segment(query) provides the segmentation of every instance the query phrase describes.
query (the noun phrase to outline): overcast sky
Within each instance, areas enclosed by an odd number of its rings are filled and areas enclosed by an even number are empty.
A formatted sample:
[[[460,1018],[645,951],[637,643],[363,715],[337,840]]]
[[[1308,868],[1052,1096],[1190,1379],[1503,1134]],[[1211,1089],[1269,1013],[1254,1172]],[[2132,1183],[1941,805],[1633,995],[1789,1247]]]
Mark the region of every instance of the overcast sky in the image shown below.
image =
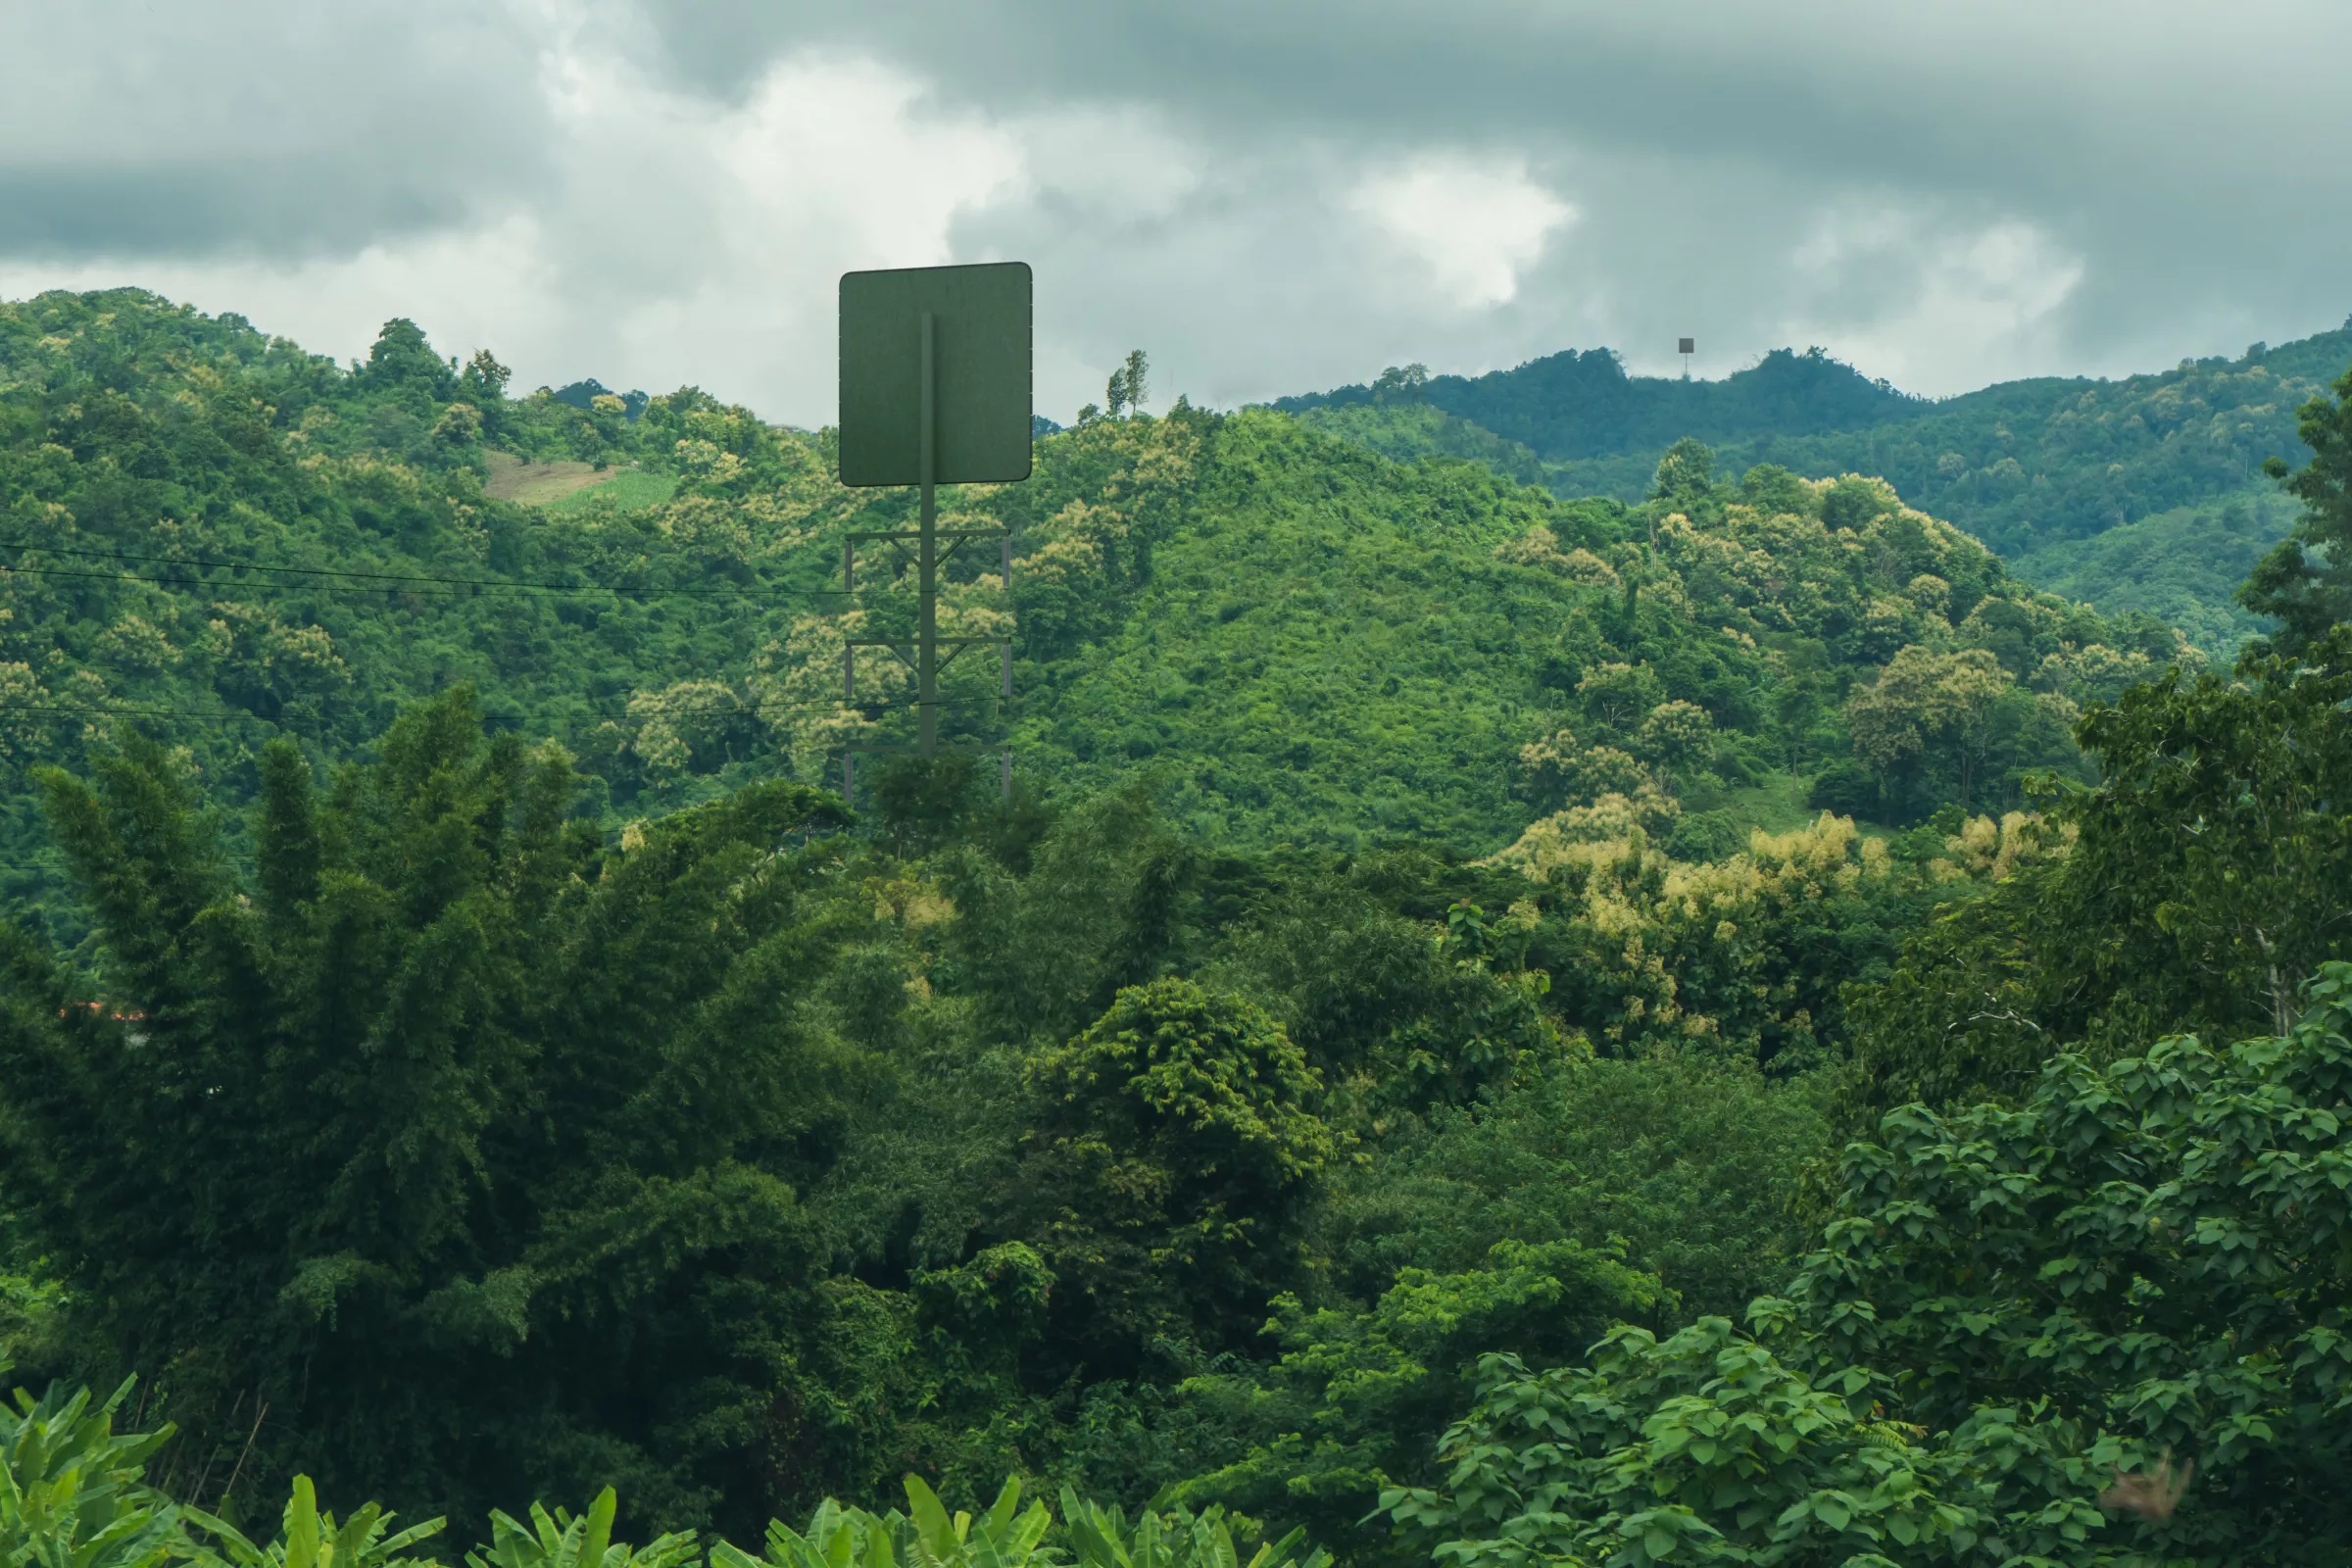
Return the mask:
[[[491,347],[527,386],[593,375],[617,388],[697,384],[796,424],[832,417],[834,276],[847,269],[1018,258],[1036,267],[1040,411],[1066,419],[1129,347],[1152,353],[1157,403],[1179,391],[1219,407],[1368,377],[1394,362],[1474,373],[1568,347],[1615,346],[1638,371],[1675,370],[1674,338],[1694,335],[1700,373],[1724,374],[1776,346],[1816,344],[1909,390],[1942,395],[2024,373],[2121,373],[2338,326],[2352,310],[2352,163],[2335,150],[2352,75],[2349,0],[0,0],[0,296],[134,282],[350,358],[395,314],[415,318],[446,353]]]

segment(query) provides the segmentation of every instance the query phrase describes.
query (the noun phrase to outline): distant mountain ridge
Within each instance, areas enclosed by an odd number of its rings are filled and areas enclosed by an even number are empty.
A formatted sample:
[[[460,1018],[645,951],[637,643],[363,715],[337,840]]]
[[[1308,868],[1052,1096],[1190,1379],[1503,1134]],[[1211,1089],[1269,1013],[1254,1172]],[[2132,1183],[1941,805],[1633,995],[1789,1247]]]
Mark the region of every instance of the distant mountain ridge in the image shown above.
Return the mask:
[[[2250,548],[2258,553],[2282,533],[2293,514],[2275,505],[2260,466],[2273,455],[2298,466],[2311,457],[2295,430],[2295,411],[2352,365],[2352,321],[2277,348],[2258,342],[2239,355],[2187,360],[2171,369],[2116,379],[2044,377],[2005,382],[1938,401],[1908,396],[1819,351],[1775,350],[1754,367],[1715,381],[1631,376],[1608,349],[1564,352],[1477,377],[1417,375],[1394,369],[1374,383],[1276,401],[1310,424],[1396,458],[1469,458],[1567,497],[1643,498],[1665,448],[1687,436],[1708,443],[1725,472],[1772,463],[1813,479],[1853,472],[1886,478],[1910,504],[1948,519],[2013,560],[2089,560],[2053,548],[2158,518],[2166,570],[2106,580],[2092,570],[2050,583],[2111,612],[2139,611],[2197,627],[2208,652],[2224,653],[2260,627],[2232,599]]]
[[[1874,380],[1818,348],[1774,350],[1757,365],[1717,380],[1630,376],[1615,351],[1604,348],[1565,351],[1479,376],[1438,375],[1419,385],[1419,400],[1523,445],[1549,462],[1569,462],[1663,448],[1688,435],[1715,444],[1766,434],[1808,435],[1893,423],[1924,414],[1936,405]],[[1391,400],[1390,389],[1376,383],[1277,400],[1272,407],[1287,413],[1369,405]]]

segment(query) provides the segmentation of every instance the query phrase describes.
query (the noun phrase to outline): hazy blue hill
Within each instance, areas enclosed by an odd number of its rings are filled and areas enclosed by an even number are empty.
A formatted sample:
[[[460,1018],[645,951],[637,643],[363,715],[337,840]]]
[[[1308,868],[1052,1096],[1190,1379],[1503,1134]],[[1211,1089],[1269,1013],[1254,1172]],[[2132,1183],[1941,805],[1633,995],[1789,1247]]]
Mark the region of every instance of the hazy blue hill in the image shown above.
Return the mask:
[[[1718,458],[1730,469],[1768,460],[1813,477],[1859,470],[1887,478],[1912,503],[1966,528],[2005,555],[2017,556],[2052,540],[2087,538],[2113,527],[2221,499],[2257,482],[2262,462],[2273,455],[2299,466],[2311,457],[2295,430],[2295,411],[2352,365],[2352,328],[2274,348],[2256,344],[2243,355],[2187,361],[2173,369],[2111,381],[2049,378],[2004,383],[1935,404],[1917,417],[1866,429],[1721,443]],[[1556,466],[1550,483],[1573,494],[1598,489],[1592,473]]]
[[[2332,382],[2352,364],[2352,316],[2341,328],[2276,346],[2257,344],[2249,346],[2248,357],[2267,366],[2278,375],[2308,381]]]
[[[1422,392],[1424,402],[1559,463],[1663,448],[1686,435],[1716,445],[1771,434],[1798,435],[1860,428],[1911,418],[1934,406],[1875,381],[1820,351],[1776,350],[1755,366],[1716,380],[1630,376],[1611,349],[1563,352],[1473,378],[1450,375],[1430,377]],[[1282,399],[1273,406],[1289,413],[1374,404],[1382,395],[1375,386],[1355,385],[1321,394]]]

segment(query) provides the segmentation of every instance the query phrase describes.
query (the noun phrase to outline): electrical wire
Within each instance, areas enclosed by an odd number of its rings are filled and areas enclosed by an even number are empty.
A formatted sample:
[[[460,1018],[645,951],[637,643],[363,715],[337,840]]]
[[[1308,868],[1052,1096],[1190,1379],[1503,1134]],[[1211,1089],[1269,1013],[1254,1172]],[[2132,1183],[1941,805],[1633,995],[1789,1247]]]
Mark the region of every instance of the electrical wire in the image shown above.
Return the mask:
[[[502,580],[460,577],[443,574],[387,572],[274,564],[258,562],[218,558],[154,554],[66,546],[43,541],[0,541],[0,550],[34,551],[86,559],[104,559],[216,568],[264,570],[314,576],[383,581],[442,583],[483,587],[511,587],[577,591],[605,586],[596,584],[582,585],[524,579]],[[703,590],[676,590],[682,592],[699,592]]]
[[[506,592],[536,596],[607,594],[625,599],[703,598],[761,599],[842,597],[844,590],[814,589],[787,590],[768,588],[685,589],[629,589],[601,584],[564,587],[460,578],[416,578],[416,583],[445,582],[464,586],[452,588],[339,582],[320,583],[223,581],[212,578],[84,570],[0,563],[0,575],[25,575],[199,587],[227,593],[317,591],[453,599],[470,598],[486,592]],[[249,569],[265,570],[301,568],[272,568],[256,564]]]
[[[191,557],[64,546],[40,541],[0,541],[0,550],[222,570],[270,572],[318,580],[313,582],[222,581],[207,577],[99,571],[0,562],[0,576],[23,575],[196,587],[229,592],[321,590],[456,599],[496,591],[540,596],[602,594],[629,600],[679,598],[790,599],[858,597],[854,590],[723,587],[641,590],[598,583],[571,584],[541,580],[495,580],[444,574],[386,572],[302,566],[209,557]],[[244,709],[153,704],[67,705],[0,701],[0,712],[87,717],[164,717],[245,718],[279,727],[284,723]],[[749,702],[660,710],[646,716],[687,717],[707,714],[855,711],[871,721],[891,712],[920,710],[919,701],[892,703],[841,702],[784,704]],[[539,722],[551,727],[567,719],[627,717],[628,708],[566,710],[537,719],[514,713],[483,712],[484,723],[519,727]],[[933,707],[947,709],[1010,704],[1007,698],[995,696],[936,699]]]
[[[263,723],[278,723],[246,708],[198,708],[173,705],[61,705],[0,701],[0,711],[95,716],[199,716],[250,718]],[[920,702],[910,700],[900,702],[767,703],[756,701],[653,710],[646,716],[669,717],[734,713],[762,714],[770,712],[838,712],[845,710],[869,714],[918,710]],[[628,708],[614,709],[564,710],[537,719],[521,714],[483,712],[484,721],[519,725],[537,722],[554,723],[569,718],[593,717],[615,718],[630,716]],[[934,706],[948,708],[1007,704],[1000,694],[984,697],[936,699]]]
[[[563,594],[603,593],[628,598],[706,597],[772,597],[783,591],[795,597],[856,597],[857,590],[750,588],[734,586],[704,588],[627,588],[602,583],[575,584],[534,579],[487,579],[444,574],[372,571],[305,566],[218,558],[178,556],[63,546],[39,541],[0,541],[0,550],[45,553],[82,559],[114,560],[216,569],[270,572],[350,582],[443,585],[476,591]],[[77,571],[67,568],[0,564],[0,572],[230,588],[296,588],[301,584],[222,583],[203,578]],[[418,591],[405,586],[351,591],[402,593]]]

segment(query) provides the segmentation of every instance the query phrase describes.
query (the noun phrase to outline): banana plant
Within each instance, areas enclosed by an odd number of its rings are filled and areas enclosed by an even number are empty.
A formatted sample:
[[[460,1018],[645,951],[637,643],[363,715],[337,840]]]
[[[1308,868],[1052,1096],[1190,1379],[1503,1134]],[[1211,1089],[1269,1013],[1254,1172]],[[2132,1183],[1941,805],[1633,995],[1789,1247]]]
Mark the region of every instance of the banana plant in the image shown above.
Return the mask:
[[[1035,1557],[1042,1568],[1054,1558],[1040,1548],[1052,1520],[1045,1503],[1033,1501],[1027,1509],[1019,1509],[1020,1486],[1017,1479],[1007,1479],[994,1504],[978,1518],[961,1510],[951,1516],[929,1486],[910,1474],[903,1482],[910,1504],[904,1524],[896,1529],[902,1555],[912,1568],[1021,1568]]]
[[[1145,1509],[1130,1528],[1120,1510],[1083,1499],[1065,1486],[1061,1495],[1064,1529],[1074,1553],[1072,1568],[1328,1568],[1332,1561],[1328,1551],[1306,1547],[1304,1529],[1296,1529],[1277,1541],[1260,1544],[1245,1565],[1239,1557],[1228,1515],[1215,1504],[1198,1513],[1183,1509],[1163,1516]]]
[[[19,1389],[12,1408],[0,1403],[0,1562],[24,1568],[151,1568],[198,1554],[182,1529],[180,1510],[143,1480],[147,1460],[172,1434],[169,1425],[147,1434],[115,1434],[112,1421],[134,1385],[127,1379],[108,1400],[94,1408],[87,1389],[67,1397],[54,1388],[40,1401]]]
[[[612,1540],[617,1494],[610,1486],[597,1496],[585,1515],[574,1516],[561,1507],[552,1513],[539,1503],[532,1504],[528,1526],[500,1511],[491,1512],[492,1542],[486,1549],[467,1552],[466,1568],[676,1568],[693,1560],[700,1552],[693,1532],[664,1534],[641,1548]]]
[[[234,1568],[433,1568],[434,1559],[411,1554],[411,1548],[444,1530],[445,1520],[438,1517],[395,1532],[391,1529],[393,1515],[370,1501],[339,1525],[333,1513],[319,1511],[312,1479],[297,1475],[283,1516],[279,1540],[265,1546],[257,1544],[221,1519],[191,1507],[183,1511],[188,1519],[216,1539],[218,1554]]]
[[[927,1483],[909,1474],[905,1481],[908,1509],[880,1515],[824,1500],[813,1513],[806,1534],[773,1520],[767,1529],[763,1556],[756,1558],[724,1542],[712,1547],[712,1568],[1052,1568],[1058,1555],[1041,1544],[1052,1522],[1050,1510],[1040,1501],[1021,1508],[1019,1481],[1008,1480],[990,1508],[978,1516],[960,1510],[951,1514]]]
[[[898,1568],[891,1531],[882,1518],[859,1508],[844,1508],[828,1496],[816,1508],[804,1535],[779,1521],[771,1520],[766,1531],[763,1556],[756,1557],[721,1540],[711,1549],[712,1568]]]

